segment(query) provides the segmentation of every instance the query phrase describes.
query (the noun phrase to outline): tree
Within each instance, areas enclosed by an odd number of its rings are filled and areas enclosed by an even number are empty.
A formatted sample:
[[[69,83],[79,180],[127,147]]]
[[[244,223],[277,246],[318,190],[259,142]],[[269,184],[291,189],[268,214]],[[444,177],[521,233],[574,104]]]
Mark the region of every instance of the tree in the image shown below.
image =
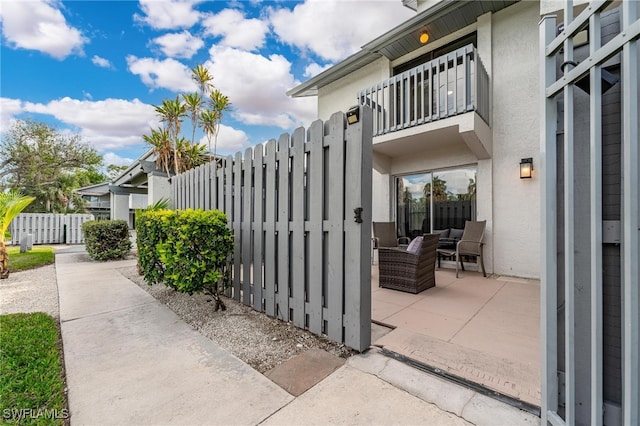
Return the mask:
[[[7,188],[19,190],[24,194],[36,198],[29,206],[29,211],[62,212],[68,211],[75,201],[79,201],[73,208],[83,210],[83,205],[75,195],[75,189],[103,179],[104,175],[99,173],[98,168],[103,162],[95,149],[84,143],[79,134],[66,134],[44,123],[33,121],[17,120],[4,136],[0,145],[0,189]]]
[[[198,88],[197,92],[181,94],[174,99],[166,99],[155,109],[163,126],[157,129],[151,129],[150,135],[143,135],[143,139],[151,146],[156,157],[156,166],[165,171],[170,176],[172,172],[176,174],[183,172],[206,162],[211,154],[211,141],[214,136],[214,159],[220,123],[224,112],[230,108],[229,98],[216,89],[211,82],[213,78],[207,69],[201,65],[197,65],[192,71],[192,78]],[[202,129],[208,141],[209,155],[205,153],[204,147],[195,141],[197,128]],[[183,120],[187,117],[191,119],[191,139],[186,139],[181,133]]]
[[[120,165],[111,164],[106,167],[107,174],[107,179],[105,180],[112,181],[119,177],[123,172],[129,168],[130,167],[125,165]]]
[[[441,179],[437,176],[433,176],[432,183],[425,184],[423,192],[426,199],[429,200],[432,195],[434,201],[445,201],[448,199],[447,192],[447,188],[446,181]]]
[[[0,193],[0,279],[6,279],[9,275],[9,258],[5,243],[5,236],[9,230],[9,226],[12,220],[32,202],[34,201],[34,197],[23,196],[19,191],[11,190],[6,192]]]

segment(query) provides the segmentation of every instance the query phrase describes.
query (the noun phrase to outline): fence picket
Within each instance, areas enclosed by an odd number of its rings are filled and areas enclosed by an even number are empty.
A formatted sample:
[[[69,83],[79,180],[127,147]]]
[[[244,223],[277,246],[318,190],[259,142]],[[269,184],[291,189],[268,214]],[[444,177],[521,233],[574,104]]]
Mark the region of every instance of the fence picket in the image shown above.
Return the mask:
[[[292,245],[291,250],[291,274],[292,280],[290,285],[291,291],[291,308],[293,312],[293,322],[298,327],[305,328],[305,317],[305,232],[304,227],[305,223],[304,210],[305,195],[304,180],[305,148],[305,132],[303,128],[299,128],[294,131],[292,139],[291,162],[291,190],[290,197],[292,201],[291,222],[290,228]]]
[[[241,230],[242,208],[242,153],[237,152],[233,169],[233,219],[234,241],[236,249],[234,253],[233,286],[233,298],[239,301],[241,288],[241,259],[242,249]]]
[[[272,139],[268,141],[265,147],[265,221],[264,264],[264,287],[265,313],[270,316],[275,316],[275,303],[276,263],[277,259],[276,254],[276,218],[277,198],[276,151],[276,141]]]
[[[343,276],[344,262],[344,200],[343,196],[344,180],[344,134],[345,120],[343,114],[336,113],[332,115],[327,125],[327,134],[325,141],[329,148],[329,160],[325,165],[325,174],[328,178],[328,186],[326,190],[328,194],[328,219],[329,223],[328,244],[327,281],[327,301],[328,313],[326,334],[333,340],[342,341],[343,337],[342,311],[344,288]]]
[[[253,267],[253,306],[255,310],[262,311],[263,301],[263,294],[262,290],[263,284],[263,255],[264,251],[263,240],[264,231],[263,230],[264,223],[263,212],[264,208],[263,163],[263,146],[260,144],[254,148],[254,175],[253,228],[254,232],[253,236],[254,240]]]
[[[288,134],[284,134],[279,137],[276,155],[278,179],[278,198],[277,231],[278,238],[277,255],[278,268],[277,273],[276,304],[276,317],[284,321],[290,321],[289,310],[289,281],[290,273],[289,269],[290,249],[289,222],[289,199],[286,195],[290,193],[289,182],[289,148],[290,138]]]
[[[252,174],[253,162],[252,160],[253,152],[252,148],[248,148],[245,152],[244,159],[242,163],[243,184],[242,193],[242,225],[241,229],[242,247],[242,266],[243,270],[241,287],[242,289],[242,302],[246,305],[251,306],[252,268],[252,253],[251,249],[252,245],[252,203],[253,199],[252,194]]]
[[[307,266],[308,270],[308,327],[311,332],[317,334],[322,333],[323,317],[323,265],[324,261],[323,244],[324,239],[323,230],[323,214],[324,210],[323,199],[323,181],[324,159],[323,134],[323,124],[320,120],[313,122],[309,130],[309,157],[307,175],[307,190],[309,201],[308,254]]]

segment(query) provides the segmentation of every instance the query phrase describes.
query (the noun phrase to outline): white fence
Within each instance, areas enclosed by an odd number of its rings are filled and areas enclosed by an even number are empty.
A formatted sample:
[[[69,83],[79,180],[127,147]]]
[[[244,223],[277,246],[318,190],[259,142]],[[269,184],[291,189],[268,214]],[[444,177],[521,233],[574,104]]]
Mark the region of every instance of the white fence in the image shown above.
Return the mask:
[[[369,348],[371,329],[371,279],[370,260],[372,141],[372,116],[370,108],[360,108],[360,122],[348,126],[343,113],[334,114],[328,122],[315,121],[307,131],[298,128],[291,136],[286,134],[275,140],[227,158],[222,168],[210,163],[172,178],[174,206],[178,209],[194,208],[222,210],[226,213],[233,228],[235,239],[232,297],[257,310],[318,334],[322,333],[357,350]]]
[[[84,243],[82,231],[82,224],[87,221],[94,219],[93,215],[87,214],[58,214],[36,213],[20,213],[11,223],[10,228],[12,244],[19,244],[22,237],[27,234],[33,235],[33,244],[80,244]]]

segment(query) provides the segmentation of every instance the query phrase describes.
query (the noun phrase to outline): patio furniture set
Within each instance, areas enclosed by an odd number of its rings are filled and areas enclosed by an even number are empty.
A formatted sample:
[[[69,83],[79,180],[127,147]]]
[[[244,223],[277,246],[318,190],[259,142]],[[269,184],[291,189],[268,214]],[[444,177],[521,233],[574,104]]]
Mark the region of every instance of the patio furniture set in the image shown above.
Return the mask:
[[[484,276],[486,276],[483,260],[483,236],[487,221],[467,221],[463,230],[453,228],[442,230],[436,230],[431,234],[425,234],[411,240],[407,237],[398,237],[395,222],[373,222],[374,238],[374,249],[378,249],[379,277],[379,283],[380,287],[415,293],[418,293],[435,286],[435,273],[436,259],[440,268],[441,258],[454,259],[456,264],[456,279],[459,275],[459,267],[464,271],[463,260],[469,257],[477,258]]]

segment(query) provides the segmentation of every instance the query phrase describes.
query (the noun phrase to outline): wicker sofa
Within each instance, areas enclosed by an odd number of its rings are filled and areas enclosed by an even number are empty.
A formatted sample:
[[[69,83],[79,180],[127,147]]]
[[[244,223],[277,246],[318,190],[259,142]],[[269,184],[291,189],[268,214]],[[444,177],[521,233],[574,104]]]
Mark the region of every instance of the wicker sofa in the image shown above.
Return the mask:
[[[435,286],[435,273],[436,251],[440,234],[423,234],[421,241],[419,236],[414,243],[415,247],[409,246],[407,250],[399,248],[379,248],[379,283],[380,287],[408,292],[415,294]]]

